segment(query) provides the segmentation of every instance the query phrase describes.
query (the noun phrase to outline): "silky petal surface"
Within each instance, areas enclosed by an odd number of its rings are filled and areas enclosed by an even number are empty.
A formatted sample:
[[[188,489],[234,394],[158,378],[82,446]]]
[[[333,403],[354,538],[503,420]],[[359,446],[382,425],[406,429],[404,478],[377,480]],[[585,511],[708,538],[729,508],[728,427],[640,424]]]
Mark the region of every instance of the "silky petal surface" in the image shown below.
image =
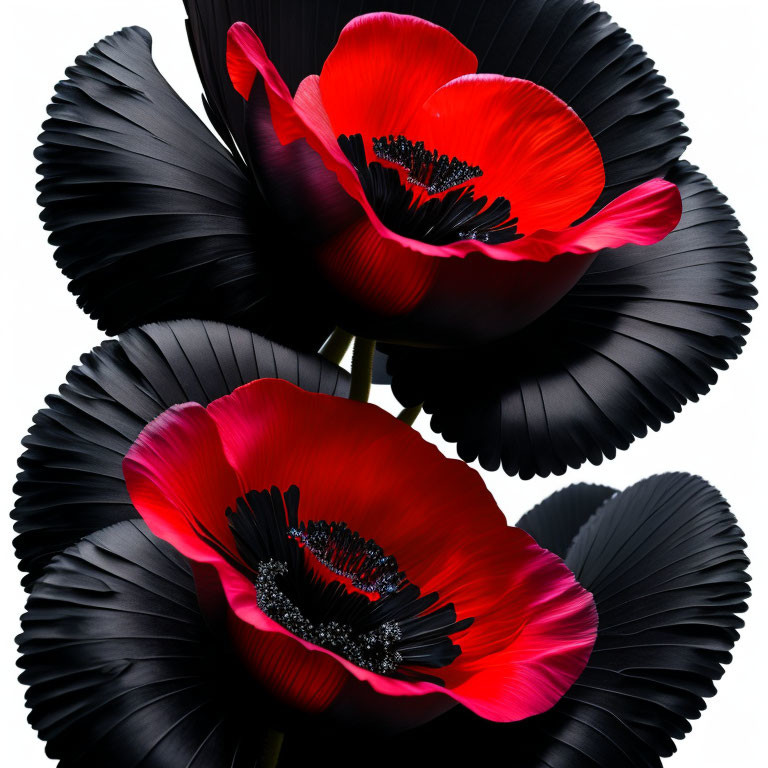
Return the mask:
[[[510,201],[512,214],[519,219],[518,231],[528,234],[540,229],[556,230],[565,228],[589,211],[603,190],[605,179],[600,153],[587,128],[572,109],[546,89],[529,81],[494,75],[483,74],[460,77],[446,84],[429,97],[410,123],[405,134],[412,140],[424,141],[427,148],[479,167],[483,175],[471,181],[478,197],[485,196],[491,201],[502,196]]]
[[[594,641],[596,621],[592,600],[557,557],[540,549],[525,532],[510,528],[476,472],[461,462],[448,460],[414,431],[376,407],[334,397],[309,397],[292,385],[274,380],[255,382],[204,408],[193,405],[174,407],[144,430],[123,464],[131,497],[151,528],[195,561],[212,564],[219,573],[229,604],[238,618],[258,630],[283,636],[272,640],[294,658],[295,669],[327,678],[331,671],[317,672],[330,658],[356,680],[368,682],[378,693],[391,696],[448,695],[491,720],[515,720],[549,708],[582,670]],[[408,682],[371,673],[324,649],[295,637],[260,611],[252,583],[221,556],[220,549],[233,551],[228,534],[221,534],[212,516],[234,503],[231,495],[274,486],[285,489],[296,484],[302,495],[300,520],[340,520],[396,557],[399,566],[424,593],[438,592],[441,604],[454,603],[458,618],[474,618],[474,623],[455,638],[465,652],[444,671],[447,687],[425,682]],[[203,543],[200,533],[218,538],[219,552]],[[265,642],[252,635],[243,641],[250,648]],[[222,481],[217,488],[214,476],[220,471]],[[210,451],[207,467],[202,457]]]
[[[544,230],[499,246],[466,239],[447,246],[430,245],[396,235],[376,220],[358,222],[330,241],[316,257],[322,273],[338,294],[338,307],[346,326],[367,337],[437,346],[459,346],[499,340],[512,335],[547,312],[578,283],[601,250],[631,244],[649,245],[660,241],[679,224],[682,200],[675,185],[663,180],[653,180],[625,194],[582,223],[556,232]]]
[[[163,78],[152,60],[152,38],[146,30],[133,26],[101,40],[66,71],[66,79],[57,84],[35,155],[40,164],[39,202],[58,266],[70,280],[69,287],[80,305],[110,335],[151,322],[193,318],[216,320],[245,326],[298,349],[315,351],[335,325],[319,309],[316,294],[298,267],[305,252],[278,235],[268,204],[253,187],[251,177]]]
[[[371,140],[383,136],[405,134],[412,118],[435,91],[456,77],[476,72],[477,57],[446,30],[418,17],[388,13],[372,13],[355,18],[342,30],[337,43],[323,65],[319,82],[323,103],[336,136],[361,133],[372,161]]]

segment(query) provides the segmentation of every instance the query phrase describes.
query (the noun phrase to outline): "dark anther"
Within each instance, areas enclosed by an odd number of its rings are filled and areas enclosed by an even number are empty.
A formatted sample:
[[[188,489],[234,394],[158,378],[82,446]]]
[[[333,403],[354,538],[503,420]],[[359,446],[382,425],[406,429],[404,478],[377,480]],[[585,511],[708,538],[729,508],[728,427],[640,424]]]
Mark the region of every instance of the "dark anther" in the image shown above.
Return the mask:
[[[321,563],[334,573],[349,579],[354,586],[362,591],[383,594],[396,592],[404,579],[404,574],[399,572],[396,558],[385,555],[382,549],[372,541],[364,539],[358,534],[352,531],[343,523],[330,523],[309,521],[289,530],[289,535],[303,544],[315,557]]]
[[[415,198],[413,188],[407,188],[402,184],[399,172],[393,168],[386,168],[377,162],[368,164],[361,135],[341,136],[338,141],[341,148],[356,170],[365,194],[382,223],[394,232],[407,237],[436,245],[446,245],[462,240],[476,240],[491,244],[498,244],[513,241],[523,236],[517,232],[517,218],[511,218],[510,202],[501,196],[489,204],[486,197],[474,198],[474,189],[471,185],[449,190],[442,198],[430,198],[422,202],[422,197]],[[403,154],[409,152],[403,144]]]
[[[333,651],[358,666],[383,675],[442,683],[441,679],[423,672],[424,668],[439,668],[448,665],[462,652],[451,636],[471,626],[473,619],[458,620],[453,603],[435,607],[441,600],[437,593],[422,594],[399,570],[396,558],[384,552],[374,541],[364,538],[343,523],[299,520],[299,490],[294,485],[283,494],[278,488],[260,492],[251,491],[226,513],[236,549],[231,549],[202,527],[198,534],[252,581],[260,610],[300,638]],[[328,571],[343,578],[329,577]],[[352,590],[344,579],[358,590]]]
[[[334,621],[313,624],[284,592],[280,584],[280,578],[287,576],[288,568],[284,563],[271,560],[260,564],[255,582],[259,608],[268,616],[297,636],[309,642],[326,648],[346,658],[356,665],[374,672],[387,675],[396,672],[404,657],[396,650],[396,645],[402,638],[402,633],[397,623],[393,621],[385,622],[376,628],[363,633],[357,633],[352,626]]]
[[[438,194],[466,183],[472,179],[483,175],[483,171],[477,166],[470,166],[466,161],[460,161],[455,157],[449,160],[447,155],[439,155],[436,150],[430,151],[425,149],[424,141],[414,143],[400,135],[394,138],[391,134],[389,137],[373,138],[374,154],[379,158],[401,166],[409,171],[408,182],[425,188],[430,195]]]

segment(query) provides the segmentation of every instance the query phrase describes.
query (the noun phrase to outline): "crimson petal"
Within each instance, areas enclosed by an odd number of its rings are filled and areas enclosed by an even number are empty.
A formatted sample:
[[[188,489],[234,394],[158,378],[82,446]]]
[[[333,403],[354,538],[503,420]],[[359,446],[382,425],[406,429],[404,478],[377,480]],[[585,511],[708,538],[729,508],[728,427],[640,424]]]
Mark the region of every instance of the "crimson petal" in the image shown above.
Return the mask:
[[[338,235],[318,252],[317,262],[337,297],[335,302],[342,327],[362,336],[410,346],[473,347],[507,338],[542,316],[573,289],[596,259],[600,249],[615,248],[631,243],[646,246],[660,242],[680,222],[681,198],[675,185],[663,180],[651,180],[622,195],[582,223],[557,232],[539,231],[509,244],[493,245],[467,240],[443,246],[431,246],[379,231],[382,226],[364,218]]]
[[[18,462],[22,470],[14,490],[20,495],[12,514],[18,536],[14,542],[26,585],[33,582],[54,555],[87,534],[119,521],[138,517],[126,490],[121,464],[124,456],[142,429],[169,406],[190,401],[207,404],[253,379],[281,377],[309,390],[346,396],[350,383],[345,372],[314,355],[304,355],[265,340],[242,329],[213,322],[187,320],[150,325],[121,334],[119,341],[110,339],[86,355],[70,373],[58,394],[49,397],[23,442],[26,450]]]
[[[335,136],[361,134],[366,138],[405,134],[412,119],[431,95],[442,86],[457,77],[475,73],[477,66],[476,56],[446,30],[415,16],[375,13],[358,17],[345,27],[319,73],[319,91]],[[369,160],[376,159],[369,146]]]
[[[233,23],[244,20],[265,43],[267,53],[293,93],[306,76],[320,72],[342,29],[353,17],[372,12],[387,11],[415,15],[445,28],[478,56],[480,71],[531,80],[556,94],[578,113],[596,140],[606,166],[607,186],[595,210],[642,181],[662,176],[688,144],[675,99],[642,49],[595,3],[576,0],[446,0],[436,3],[431,0],[284,0],[185,0],[190,40],[207,96],[226,136],[233,135],[242,147],[246,145],[245,103],[232,89],[225,61],[226,33]]]
[[[404,129],[393,131],[419,140],[449,157],[456,157],[482,169],[483,175],[471,181],[477,198],[483,196],[492,201],[499,197],[508,199],[520,233],[530,235],[539,230],[559,230],[567,228],[591,209],[602,192],[605,182],[602,158],[587,128],[571,109],[545,89],[529,81],[493,75],[472,74],[444,83],[429,96]],[[364,136],[381,134],[358,131]]]
[[[169,409],[142,432],[122,464],[133,503],[154,532],[195,561],[215,567],[235,620],[235,637],[245,652],[258,655],[249,665],[261,680],[271,680],[273,670],[264,668],[263,659],[289,659],[292,672],[273,693],[301,710],[316,704],[324,711],[344,682],[366,684],[379,695],[379,718],[390,718],[414,697],[433,710],[435,696],[450,698],[486,718],[507,723],[550,708],[580,672],[594,640],[593,604],[556,557],[542,550],[522,530],[510,528],[476,472],[463,463],[447,459],[410,428],[374,406],[344,399],[307,393],[281,380],[256,381],[203,408],[193,403]],[[227,530],[225,510],[250,491],[274,486],[284,491],[293,485],[299,487],[307,512],[298,511],[299,521],[341,521],[397,558],[398,565],[425,594],[437,593],[442,604],[452,603],[459,619],[474,619],[459,637],[461,655],[439,672],[446,685],[382,676],[295,635],[263,613],[252,580],[235,567],[236,549]],[[332,698],[318,702],[313,690],[320,678]]]

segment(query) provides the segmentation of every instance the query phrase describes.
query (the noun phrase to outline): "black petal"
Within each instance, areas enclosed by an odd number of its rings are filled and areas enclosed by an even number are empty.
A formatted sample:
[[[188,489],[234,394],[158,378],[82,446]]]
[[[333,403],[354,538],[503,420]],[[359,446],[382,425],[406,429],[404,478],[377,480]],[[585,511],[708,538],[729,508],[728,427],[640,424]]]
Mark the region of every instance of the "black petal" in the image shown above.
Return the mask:
[[[269,216],[253,185],[221,144],[171,88],[157,70],[151,56],[151,38],[145,30],[130,27],[103,40],[66,72],[69,79],[58,84],[36,155],[41,164],[40,203],[59,267],[71,279],[70,290],[79,297],[79,304],[110,334],[151,321],[190,317],[220,320],[249,327],[302,349],[318,347],[332,328],[313,310],[289,245]]]
[[[713,682],[721,678],[743,621],[736,615],[746,610],[745,600],[750,594],[743,534],[720,493],[701,479],[683,474],[667,474],[645,480],[606,501],[576,534],[565,559],[581,583],[594,594],[599,616],[598,640],[585,672],[557,705],[547,713],[512,725],[486,722],[460,706],[424,728],[377,746],[377,766],[396,764],[396,756],[428,750],[435,765],[495,765],[503,755],[505,764],[517,768],[661,768],[660,758],[675,752],[674,740],[683,738],[715,689]],[[549,523],[556,527],[564,502],[582,507],[584,486],[575,486],[558,494],[522,519],[537,515],[544,527],[543,512],[549,507],[555,515]]]
[[[674,739],[682,739],[705,706],[704,698],[715,694],[714,680],[720,680],[743,621],[735,615],[746,610],[745,599],[750,595],[743,533],[719,492],[699,478],[681,474],[668,474],[647,479],[606,502],[575,537],[565,560],[583,586],[594,594],[599,616],[599,637],[585,673],[551,712],[517,725],[493,731],[497,746],[502,740],[519,745],[526,758],[521,765],[539,768],[550,766],[625,768],[659,768],[661,758],[675,753]]]
[[[271,59],[292,91],[306,75],[319,73],[343,26],[353,17],[370,12],[391,11],[421,16],[450,30],[479,57],[479,71],[529,79],[549,89],[573,107],[596,138],[606,164],[607,186],[600,205],[638,182],[661,175],[680,156],[688,142],[676,102],[642,49],[594,3],[576,0],[430,0],[192,0],[185,0],[191,44],[215,122],[224,137],[232,135],[241,147],[245,147],[245,102],[233,91],[225,62],[227,29],[236,21],[245,21],[259,34]]]
[[[730,206],[708,179],[687,163],[681,161],[668,176],[681,188],[684,213],[677,230],[656,246],[630,246],[602,252],[576,287],[544,317],[509,339],[495,346],[462,351],[434,351],[387,347],[395,395],[407,407],[424,402],[426,411],[433,414],[432,429],[458,444],[459,455],[468,462],[478,458],[484,468],[528,477],[563,473],[588,461],[597,464],[663,423],[670,422],[688,400],[698,400],[717,380],[715,369],[724,369],[740,352],[755,303],[751,257]]]
[[[20,568],[28,573],[23,582],[32,583],[52,557],[87,534],[119,521],[139,517],[129,500],[122,473],[122,459],[143,427],[168,407],[192,400],[204,405],[233,391],[236,387],[258,378],[282,378],[310,391],[346,396],[349,388],[348,374],[318,356],[299,353],[265,340],[245,330],[209,321],[186,320],[155,324],[128,331],[117,340],[108,340],[81,359],[81,365],[72,369],[58,394],[47,398],[47,408],[38,413],[24,443],[26,450],[18,462],[22,470],[15,488],[20,497],[14,511],[17,555],[21,558]]]
[[[616,493],[615,489],[605,486],[585,484],[574,485],[555,493],[543,501],[519,520],[517,526],[531,535],[540,546],[553,552],[563,559],[566,555],[574,538],[581,528],[604,502]]]
[[[244,676],[229,653],[209,631],[199,609],[193,576],[186,561],[169,545],[151,535],[143,521],[126,521],[93,534],[58,556],[32,590],[22,622],[23,634],[19,637],[21,681],[28,686],[29,721],[47,743],[47,754],[62,768],[210,768],[214,767],[251,768],[262,764],[259,759],[269,721],[269,709],[264,700],[241,684]]]

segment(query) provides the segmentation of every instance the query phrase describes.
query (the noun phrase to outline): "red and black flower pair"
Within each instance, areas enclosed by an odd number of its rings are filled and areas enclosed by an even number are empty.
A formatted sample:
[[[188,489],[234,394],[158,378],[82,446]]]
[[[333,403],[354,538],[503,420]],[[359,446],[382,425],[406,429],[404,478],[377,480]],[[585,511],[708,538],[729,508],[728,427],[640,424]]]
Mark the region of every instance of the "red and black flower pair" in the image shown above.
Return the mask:
[[[97,43],[58,86],[40,146],[42,213],[79,303],[110,332],[126,332],[87,355],[29,432],[17,491],[17,548],[31,593],[20,644],[32,721],[63,766],[252,766],[272,763],[276,730],[289,735],[281,760],[287,765],[347,761],[352,754],[383,766],[409,748],[451,765],[513,748],[521,766],[657,766],[696,715],[728,659],[747,592],[742,535],[720,494],[696,477],[665,474],[618,494],[609,488],[576,486],[548,499],[511,529],[474,469],[443,457],[412,430],[373,406],[349,400],[350,378],[334,362],[353,333],[370,353],[375,338],[399,400],[434,413],[433,427],[458,443],[461,457],[527,477],[609,457],[705,391],[726,359],[739,353],[752,302],[750,255],[722,196],[679,157],[686,144],[675,101],[641,50],[594,5],[577,0],[424,3],[292,2],[284,0],[186,0],[189,34],[220,144],[153,68],[148,33],[133,27]],[[298,352],[253,334],[289,342]]]
[[[727,661],[747,594],[743,537],[720,494],[698,478],[678,474],[653,478],[619,495],[605,487],[575,486],[549,499],[510,528],[475,470],[445,458],[414,431],[374,406],[347,400],[347,375],[316,356],[299,354],[233,327],[201,320],[146,325],[92,351],[36,420],[27,439],[17,491],[17,547],[31,592],[20,645],[31,720],[63,767],[74,766],[253,766],[263,764],[275,728],[287,734],[281,765],[338,762],[363,752],[370,765],[385,765],[412,749],[450,763],[513,750],[520,765],[658,765],[658,755],[669,755]]]
[[[379,342],[395,394],[408,408],[424,404],[435,429],[457,444],[461,457],[523,476],[543,475],[611,457],[709,389],[726,360],[738,355],[754,303],[750,258],[732,212],[706,178],[679,158],[687,143],[675,100],[642,51],[593,4],[575,0],[422,3],[280,2],[276,0],[187,0],[189,36],[206,92],[209,117],[229,148],[224,149],[164,81],[151,62],[148,34],[134,28],[96,45],[58,88],[39,150],[43,215],[58,248],[57,257],[83,307],[113,333],[147,321],[195,316],[237,323],[302,349],[317,349],[335,327]]]

